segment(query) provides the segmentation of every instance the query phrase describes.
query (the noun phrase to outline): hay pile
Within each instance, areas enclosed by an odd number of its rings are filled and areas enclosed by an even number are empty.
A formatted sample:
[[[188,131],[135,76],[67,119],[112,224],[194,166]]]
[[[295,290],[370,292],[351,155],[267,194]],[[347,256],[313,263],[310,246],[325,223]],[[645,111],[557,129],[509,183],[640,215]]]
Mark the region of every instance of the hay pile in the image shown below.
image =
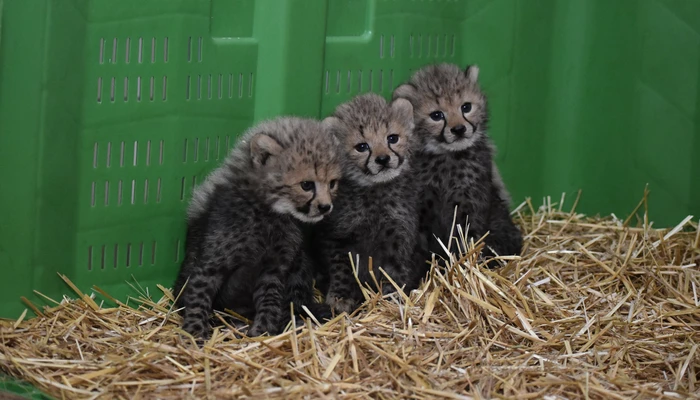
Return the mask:
[[[311,323],[273,338],[237,339],[230,329],[219,330],[202,350],[177,334],[179,317],[171,312],[171,293],[163,287],[158,293],[143,294],[134,306],[100,307],[102,293],[92,298],[78,293],[81,300],[63,301],[36,318],[2,322],[0,366],[5,372],[28,381],[59,398],[228,398],[244,396],[271,398],[327,397],[332,398],[542,398],[547,399],[700,398],[700,298],[699,244],[700,231],[690,217],[671,230],[654,230],[646,220],[622,221],[613,216],[601,220],[562,210],[563,197],[559,205],[547,201],[536,211],[527,201],[513,213],[527,235],[524,255],[497,272],[473,266],[480,243],[449,269],[444,260],[436,260],[428,282],[408,298],[371,296],[365,307],[350,318],[343,315],[318,328]]]

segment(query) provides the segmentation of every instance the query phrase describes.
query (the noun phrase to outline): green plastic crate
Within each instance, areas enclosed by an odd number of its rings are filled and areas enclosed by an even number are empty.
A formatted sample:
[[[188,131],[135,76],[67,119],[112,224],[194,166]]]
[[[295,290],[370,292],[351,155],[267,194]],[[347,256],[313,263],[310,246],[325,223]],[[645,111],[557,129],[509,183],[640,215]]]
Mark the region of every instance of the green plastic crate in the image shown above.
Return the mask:
[[[36,388],[25,382],[20,381],[4,374],[0,374],[0,399],[5,399],[2,393],[14,393],[15,395],[28,400],[53,400],[53,398],[47,395]]]
[[[583,189],[582,212],[625,215],[636,204],[646,183],[650,183],[652,216],[658,225],[669,225],[700,208],[700,2],[693,0],[71,0],[0,0],[0,251],[0,317],[16,318],[24,308],[20,295],[43,305],[33,289],[55,298],[71,292],[56,274],[65,274],[86,293],[96,284],[118,298],[134,293],[126,281],[135,280],[154,291],[157,283],[170,286],[182,259],[186,202],[193,187],[220,161],[240,133],[256,121],[281,114],[322,117],[356,93],[372,90],[389,97],[393,88],[422,65],[442,61],[480,64],[483,84],[490,97],[492,115],[491,134],[499,147],[497,162],[516,201]],[[19,391],[12,383],[4,389]]]
[[[393,88],[421,66],[433,62],[478,63],[491,103],[493,136],[499,148],[497,160],[515,201],[583,189],[582,212],[625,215],[638,202],[645,184],[650,183],[652,216],[658,225],[669,225],[700,208],[700,103],[698,99],[700,68],[700,2],[689,0],[119,0],[3,0],[0,12],[0,241],[0,316],[15,318],[24,308],[20,295],[43,305],[33,289],[55,298],[70,291],[57,275],[60,271],[88,293],[94,283],[118,298],[134,292],[126,282],[133,279],[154,291],[156,282],[169,287],[182,260],[186,202],[192,188],[219,162],[240,133],[256,121],[281,114],[322,117],[356,93],[372,90],[389,97]]]

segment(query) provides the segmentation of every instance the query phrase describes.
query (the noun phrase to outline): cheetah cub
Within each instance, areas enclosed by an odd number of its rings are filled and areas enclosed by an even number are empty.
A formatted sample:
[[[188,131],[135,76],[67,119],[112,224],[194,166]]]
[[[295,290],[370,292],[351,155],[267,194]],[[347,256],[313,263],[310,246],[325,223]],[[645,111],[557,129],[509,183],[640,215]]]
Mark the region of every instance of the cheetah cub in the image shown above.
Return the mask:
[[[481,91],[478,81],[479,68],[475,65],[469,66],[464,70],[453,64],[428,65],[414,73],[408,82],[396,88],[392,98],[409,100],[414,107],[415,129],[418,146],[413,160],[422,190],[420,209],[420,243],[424,256],[429,256],[429,252],[440,254],[444,251],[432,234],[442,238],[452,227],[455,206],[458,206],[457,222],[463,224],[468,220],[469,228],[468,237],[477,239],[489,231],[483,256],[520,254],[522,246],[522,235],[511,219],[509,214],[510,198],[493,161],[494,146],[487,133],[488,112],[486,95]],[[497,260],[489,260],[489,268],[498,266]],[[456,230],[451,235],[460,237]]]
[[[315,248],[321,252],[321,262],[330,276],[325,300],[337,313],[352,312],[363,299],[354,276],[348,253],[352,253],[354,261],[359,254],[358,276],[361,282],[375,285],[368,271],[368,258],[372,257],[375,277],[386,295],[395,289],[379,270],[380,266],[400,287],[404,285],[410,290],[416,280],[413,256],[417,235],[417,193],[411,173],[409,163],[413,124],[412,107],[408,101],[400,99],[389,104],[379,95],[368,93],[357,97],[337,107],[334,114],[322,122],[339,139],[343,158],[343,177],[339,186],[334,213],[317,225]]]
[[[331,212],[341,170],[337,140],[323,129],[320,121],[291,117],[281,117],[258,124],[246,132],[222,165],[211,174],[204,183],[195,190],[189,207],[185,258],[174,286],[174,295],[181,294],[177,306],[183,308],[183,329],[199,339],[209,337],[211,329],[209,319],[212,309],[229,308],[253,320],[247,335],[257,336],[265,332],[274,334],[280,331],[289,315],[289,302],[294,303],[297,311],[303,304],[314,310],[311,276],[312,267],[302,245],[305,228],[324,219]]]

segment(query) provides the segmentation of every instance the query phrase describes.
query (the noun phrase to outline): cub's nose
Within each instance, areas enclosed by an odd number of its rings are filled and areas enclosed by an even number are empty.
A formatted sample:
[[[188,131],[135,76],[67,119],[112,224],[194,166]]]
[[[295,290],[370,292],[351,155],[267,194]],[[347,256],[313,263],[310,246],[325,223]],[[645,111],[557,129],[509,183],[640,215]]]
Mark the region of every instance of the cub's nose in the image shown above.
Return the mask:
[[[321,214],[325,214],[331,211],[332,207],[332,205],[330,204],[319,204],[318,207],[318,209]]]
[[[390,161],[390,156],[388,155],[383,155],[376,157],[375,162],[380,165],[385,166],[386,166],[389,161]]]
[[[451,132],[456,135],[461,136],[465,134],[466,132],[466,127],[463,125],[458,125],[456,126],[451,128]]]

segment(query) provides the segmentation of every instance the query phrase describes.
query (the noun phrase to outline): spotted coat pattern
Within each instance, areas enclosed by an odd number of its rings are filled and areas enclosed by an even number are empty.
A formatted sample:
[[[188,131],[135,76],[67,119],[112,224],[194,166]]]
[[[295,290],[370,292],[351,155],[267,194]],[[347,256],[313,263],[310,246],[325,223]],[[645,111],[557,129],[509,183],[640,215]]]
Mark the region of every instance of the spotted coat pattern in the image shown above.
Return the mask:
[[[318,225],[315,242],[322,261],[330,276],[325,300],[338,312],[352,312],[363,299],[352,269],[349,252],[355,261],[359,280],[362,284],[369,284],[378,290],[368,268],[371,256],[374,275],[385,294],[396,290],[380,271],[380,266],[404,291],[413,288],[419,279],[415,256],[415,249],[418,230],[417,207],[417,189],[410,164],[413,121],[411,103],[401,100],[388,104],[383,98],[374,94],[364,94],[338,107],[333,115],[324,121],[338,138],[344,155],[343,174],[336,201],[336,210]]]
[[[509,216],[510,198],[493,160],[494,146],[487,132],[489,116],[487,98],[478,85],[478,66],[468,66],[465,71],[452,64],[436,64],[427,66],[415,72],[408,82],[397,87],[393,95],[394,99],[404,98],[410,101],[414,109],[416,148],[413,160],[421,190],[419,246],[424,257],[430,257],[430,253],[444,255],[444,251],[437,241],[436,236],[447,246],[449,237],[459,237],[457,230],[451,231],[455,210],[457,206],[456,223],[465,228],[468,221],[468,238],[478,239],[488,232],[484,256],[490,258],[495,255],[515,255],[522,251],[522,234]],[[453,241],[450,252],[459,255],[458,248]],[[495,267],[498,263],[491,259],[488,266]]]
[[[320,317],[330,315],[330,307],[314,303],[312,295],[312,268],[310,258],[303,245],[309,227],[321,220],[331,212],[341,170],[335,138],[326,132],[319,121],[290,117],[284,117],[263,122],[245,133],[222,165],[211,174],[204,183],[195,190],[189,207],[185,257],[174,287],[178,307],[183,307],[183,330],[202,340],[211,334],[211,310],[228,308],[253,320],[247,335],[255,336],[267,332],[274,335],[282,329],[289,316],[289,302],[294,303],[297,312],[304,304]]]

